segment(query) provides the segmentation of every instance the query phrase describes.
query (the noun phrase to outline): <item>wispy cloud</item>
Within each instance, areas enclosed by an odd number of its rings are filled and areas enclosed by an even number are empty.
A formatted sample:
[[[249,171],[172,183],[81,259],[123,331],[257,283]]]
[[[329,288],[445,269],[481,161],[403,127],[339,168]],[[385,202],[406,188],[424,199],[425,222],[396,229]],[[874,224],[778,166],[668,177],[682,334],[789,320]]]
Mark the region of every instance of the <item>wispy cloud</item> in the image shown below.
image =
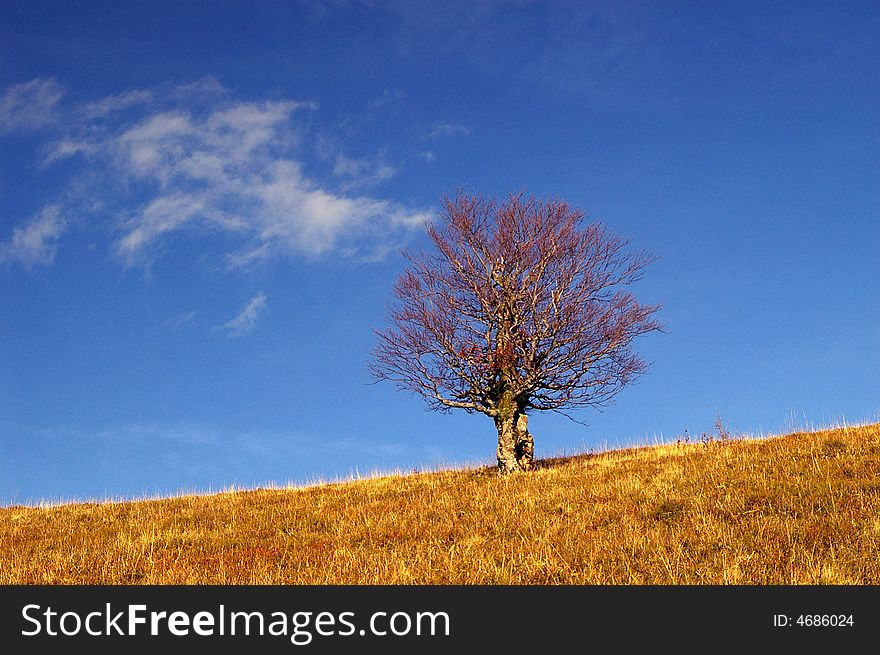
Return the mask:
[[[228,95],[229,91],[215,76],[207,75],[192,82],[180,84],[171,88],[168,95],[184,98],[190,98],[195,96],[210,97],[218,97]]]
[[[468,127],[463,125],[451,123],[444,123],[435,123],[430,130],[423,137],[424,140],[431,140],[446,137],[450,137],[471,134],[472,130]]]
[[[53,262],[59,238],[68,228],[68,222],[62,214],[60,206],[56,204],[49,204],[23,224],[15,228],[9,241],[0,245],[0,262],[18,263],[28,268],[38,265],[48,265]]]
[[[216,329],[225,331],[229,337],[239,337],[244,336],[252,332],[261,314],[266,306],[267,296],[261,292],[249,301],[236,317]]]
[[[190,328],[196,325],[198,312],[194,310],[182,312],[165,320],[165,325],[174,330],[181,330],[186,328]]]
[[[388,105],[400,102],[405,96],[405,92],[401,90],[390,91],[386,89],[382,95],[370,101],[368,104],[369,109],[376,110],[387,106]]]
[[[342,190],[349,190],[373,186],[391,179],[397,171],[380,157],[373,159],[365,159],[351,158],[337,153],[333,169],[333,175],[343,179]]]
[[[174,442],[190,445],[201,446],[210,446],[217,445],[222,439],[222,432],[215,427],[192,421],[178,421],[174,422],[163,422],[127,424],[118,428],[103,430],[92,435],[102,439],[125,440],[138,442],[144,440]]]
[[[88,119],[92,119],[106,116],[114,112],[122,111],[136,105],[145,104],[149,103],[153,98],[153,93],[148,90],[132,90],[109,96],[97,101],[88,103],[82,106],[80,110],[84,117]]]
[[[55,122],[56,118],[56,106],[66,92],[54,78],[39,78],[31,81],[13,86],[7,89],[0,100],[0,132],[7,133],[18,131],[30,131],[45,127]]]
[[[422,159],[427,163],[431,163],[437,160],[436,154],[431,150],[424,151],[416,152],[416,156]]]
[[[329,255],[367,261],[398,247],[412,230],[429,218],[429,212],[365,194],[361,190],[390,178],[396,172],[383,158],[355,159],[336,153],[331,174],[325,181],[305,173],[306,153],[301,138],[315,104],[290,100],[244,100],[234,98],[215,78],[206,78],[185,86],[132,89],[69,109],[65,124],[42,149],[44,167],[66,160],[80,163],[76,195],[83,206],[112,207],[118,235],[112,250],[126,267],[149,266],[158,259],[166,240],[223,234],[230,247],[219,255],[229,267],[249,267],[277,256],[317,258]],[[38,123],[44,123],[62,95],[56,81],[37,80],[6,91],[4,112],[23,125],[19,109],[29,104],[44,107]]]
[[[339,138],[321,132],[316,139],[316,154],[321,161],[330,164],[332,176],[337,182],[338,188],[345,192],[379,185],[389,180],[395,176],[398,171],[386,161],[386,153],[381,149],[375,156],[367,157],[352,157],[345,153]]]

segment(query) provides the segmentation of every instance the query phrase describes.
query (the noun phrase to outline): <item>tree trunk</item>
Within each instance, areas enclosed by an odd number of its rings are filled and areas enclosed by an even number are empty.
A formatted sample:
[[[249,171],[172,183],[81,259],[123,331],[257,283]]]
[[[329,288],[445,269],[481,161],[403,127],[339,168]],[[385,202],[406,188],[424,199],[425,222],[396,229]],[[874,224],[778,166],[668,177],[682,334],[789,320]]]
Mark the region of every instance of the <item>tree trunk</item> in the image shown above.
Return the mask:
[[[533,438],[528,429],[528,417],[516,402],[509,397],[499,405],[500,412],[494,420],[498,431],[498,443],[497,456],[499,473],[503,475],[519,471],[532,470],[534,461],[534,451]]]
[[[516,422],[516,437],[514,450],[517,463],[521,470],[532,470],[534,463],[534,443],[533,436],[528,431],[528,417],[525,413],[519,412]]]
[[[521,470],[516,453],[517,436],[516,423],[514,417],[512,415],[500,416],[495,419],[496,427],[498,431],[498,440],[497,457],[499,474],[506,475]]]

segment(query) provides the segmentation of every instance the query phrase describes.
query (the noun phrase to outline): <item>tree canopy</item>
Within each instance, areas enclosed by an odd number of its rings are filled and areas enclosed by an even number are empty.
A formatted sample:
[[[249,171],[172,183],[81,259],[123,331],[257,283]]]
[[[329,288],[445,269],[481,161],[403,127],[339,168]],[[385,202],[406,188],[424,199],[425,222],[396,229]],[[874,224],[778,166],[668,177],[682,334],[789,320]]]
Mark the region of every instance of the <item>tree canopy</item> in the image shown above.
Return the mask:
[[[630,348],[635,337],[661,328],[654,316],[659,306],[640,304],[626,287],[637,281],[653,258],[645,251],[627,252],[627,242],[597,223],[586,224],[583,213],[559,199],[539,199],[523,194],[510,195],[503,201],[462,193],[446,199],[438,221],[426,227],[434,250],[407,254],[408,265],[395,284],[388,329],[377,332],[378,341],[370,367],[375,379],[388,380],[423,397],[432,409],[480,412],[494,418],[500,434],[511,431],[514,452],[519,438],[531,440],[521,417],[533,410],[555,411],[607,404],[621,389],[646,370],[646,363]],[[499,465],[503,471],[529,467],[530,462],[521,461],[499,445]]]

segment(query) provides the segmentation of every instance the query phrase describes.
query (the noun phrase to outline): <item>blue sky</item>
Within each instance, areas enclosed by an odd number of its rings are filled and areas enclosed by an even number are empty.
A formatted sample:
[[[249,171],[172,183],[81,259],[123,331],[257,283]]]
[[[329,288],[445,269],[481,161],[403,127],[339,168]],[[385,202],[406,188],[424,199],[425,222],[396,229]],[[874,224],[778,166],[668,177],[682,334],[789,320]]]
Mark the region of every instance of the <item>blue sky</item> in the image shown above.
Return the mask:
[[[653,366],[607,410],[576,413],[585,426],[555,415],[536,415],[531,422],[539,456],[659,440],[711,430],[716,414],[735,432],[774,433],[794,426],[880,419],[880,52],[876,47],[880,10],[876,3],[576,3],[554,2],[200,3],[3,2],[0,16],[0,503],[154,495],[494,461],[495,432],[487,417],[426,412],[419,399],[368,379],[366,362],[395,277],[404,268],[399,248],[425,245],[420,223],[436,214],[442,195],[462,187],[491,195],[520,190],[563,198],[659,258],[635,290],[641,301],[662,303],[667,333],[647,335],[636,347]]]

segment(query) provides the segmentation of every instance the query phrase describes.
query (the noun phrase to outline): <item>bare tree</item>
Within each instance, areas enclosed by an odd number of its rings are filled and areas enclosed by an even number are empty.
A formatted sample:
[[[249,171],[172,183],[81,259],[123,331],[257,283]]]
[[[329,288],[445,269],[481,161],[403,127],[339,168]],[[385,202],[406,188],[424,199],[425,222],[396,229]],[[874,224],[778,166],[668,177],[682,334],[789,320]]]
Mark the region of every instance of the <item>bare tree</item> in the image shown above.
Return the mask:
[[[646,370],[646,364],[629,347],[635,337],[661,328],[653,317],[659,306],[641,304],[622,288],[638,280],[652,257],[645,252],[625,253],[627,243],[598,224],[585,225],[583,213],[558,200],[511,194],[504,202],[461,193],[445,200],[439,223],[426,226],[436,251],[407,254],[409,265],[394,285],[395,302],[390,309],[390,328],[376,332],[378,340],[369,369],[375,379],[394,381],[399,387],[422,395],[432,409],[447,411],[454,408],[483,413],[493,418],[498,434],[497,461],[501,474],[532,468],[534,452],[527,416],[532,410],[562,410],[607,404],[620,389]]]

